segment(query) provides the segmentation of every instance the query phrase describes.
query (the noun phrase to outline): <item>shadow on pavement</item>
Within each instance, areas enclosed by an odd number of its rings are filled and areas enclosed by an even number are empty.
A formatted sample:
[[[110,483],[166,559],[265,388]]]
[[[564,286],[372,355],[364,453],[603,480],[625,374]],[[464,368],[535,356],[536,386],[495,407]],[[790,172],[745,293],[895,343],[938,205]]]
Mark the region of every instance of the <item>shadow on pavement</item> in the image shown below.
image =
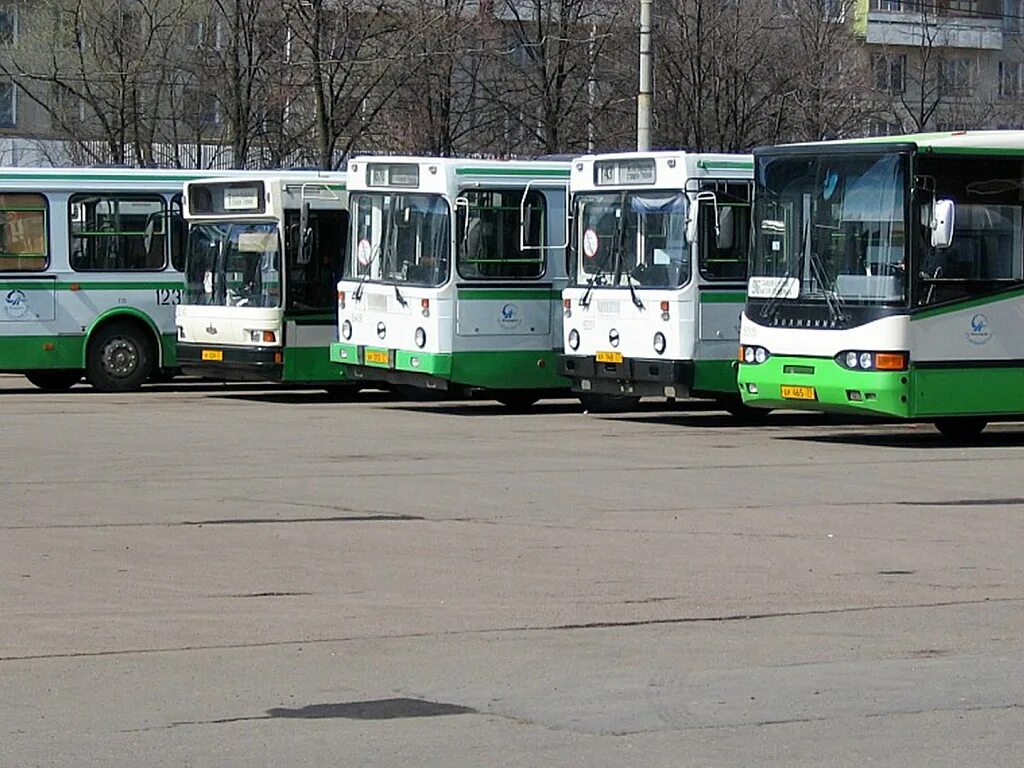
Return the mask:
[[[985,431],[979,436],[967,442],[958,442],[949,440],[928,424],[917,424],[894,427],[899,431],[885,432],[855,432],[822,434],[808,433],[796,435],[774,436],[780,440],[812,442],[842,445],[854,445],[912,449],[949,449],[960,450],[973,447],[1024,447],[1024,430],[1008,430]]]

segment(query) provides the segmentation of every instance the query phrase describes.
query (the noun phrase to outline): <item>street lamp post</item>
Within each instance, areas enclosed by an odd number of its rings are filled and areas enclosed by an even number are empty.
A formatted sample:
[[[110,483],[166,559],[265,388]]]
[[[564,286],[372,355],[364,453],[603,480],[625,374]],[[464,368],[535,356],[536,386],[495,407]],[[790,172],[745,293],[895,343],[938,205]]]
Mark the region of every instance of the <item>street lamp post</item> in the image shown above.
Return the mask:
[[[637,104],[637,151],[646,151],[650,149],[650,135],[652,92],[651,19],[652,13],[652,0],[640,0],[639,39],[639,88]]]

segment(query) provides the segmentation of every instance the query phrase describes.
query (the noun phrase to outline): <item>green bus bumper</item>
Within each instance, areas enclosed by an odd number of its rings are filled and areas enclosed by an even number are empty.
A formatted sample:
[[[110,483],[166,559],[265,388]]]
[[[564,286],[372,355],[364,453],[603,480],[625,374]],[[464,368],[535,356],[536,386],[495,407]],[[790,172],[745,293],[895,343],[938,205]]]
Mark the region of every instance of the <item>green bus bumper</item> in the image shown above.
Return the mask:
[[[856,371],[845,369],[831,358],[771,356],[764,364],[739,363],[737,380],[744,404],[754,407],[852,413],[903,418],[911,418],[911,371]],[[783,397],[782,387],[799,387],[807,399]]]

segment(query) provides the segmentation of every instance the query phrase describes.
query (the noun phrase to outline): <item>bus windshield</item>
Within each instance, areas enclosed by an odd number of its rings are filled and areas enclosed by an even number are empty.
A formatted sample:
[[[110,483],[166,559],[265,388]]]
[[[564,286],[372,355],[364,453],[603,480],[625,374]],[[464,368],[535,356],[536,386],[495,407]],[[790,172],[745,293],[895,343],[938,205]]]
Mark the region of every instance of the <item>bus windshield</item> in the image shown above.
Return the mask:
[[[690,251],[686,239],[687,197],[681,192],[652,191],[640,192],[623,191],[576,195],[574,204],[576,225],[575,246],[578,257],[577,283],[607,286],[625,286],[631,284],[646,287],[675,288],[687,283],[690,273]]]
[[[280,238],[277,224],[270,222],[205,222],[192,224],[189,231],[186,270],[186,304],[237,307],[274,308],[280,306]]]
[[[861,304],[905,304],[907,300],[906,269],[906,156],[894,153],[859,153],[758,156],[756,163],[754,226],[755,242],[752,252],[749,296],[758,299],[796,299],[825,302],[837,310],[846,302]]]
[[[346,265],[346,276],[355,279],[429,287],[440,286],[448,280],[450,265],[450,208],[440,194],[390,193],[362,193],[354,196],[349,206],[356,223],[351,227],[353,240],[351,253],[355,255]]]

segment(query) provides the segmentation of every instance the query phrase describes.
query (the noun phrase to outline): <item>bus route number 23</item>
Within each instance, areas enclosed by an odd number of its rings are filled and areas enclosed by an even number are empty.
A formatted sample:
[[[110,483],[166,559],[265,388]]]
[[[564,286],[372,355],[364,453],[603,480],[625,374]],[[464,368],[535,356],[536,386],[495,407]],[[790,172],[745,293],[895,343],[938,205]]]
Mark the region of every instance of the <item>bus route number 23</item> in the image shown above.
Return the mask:
[[[157,305],[166,306],[175,306],[181,304],[182,290],[179,288],[169,289],[161,288],[155,290],[156,300]]]

